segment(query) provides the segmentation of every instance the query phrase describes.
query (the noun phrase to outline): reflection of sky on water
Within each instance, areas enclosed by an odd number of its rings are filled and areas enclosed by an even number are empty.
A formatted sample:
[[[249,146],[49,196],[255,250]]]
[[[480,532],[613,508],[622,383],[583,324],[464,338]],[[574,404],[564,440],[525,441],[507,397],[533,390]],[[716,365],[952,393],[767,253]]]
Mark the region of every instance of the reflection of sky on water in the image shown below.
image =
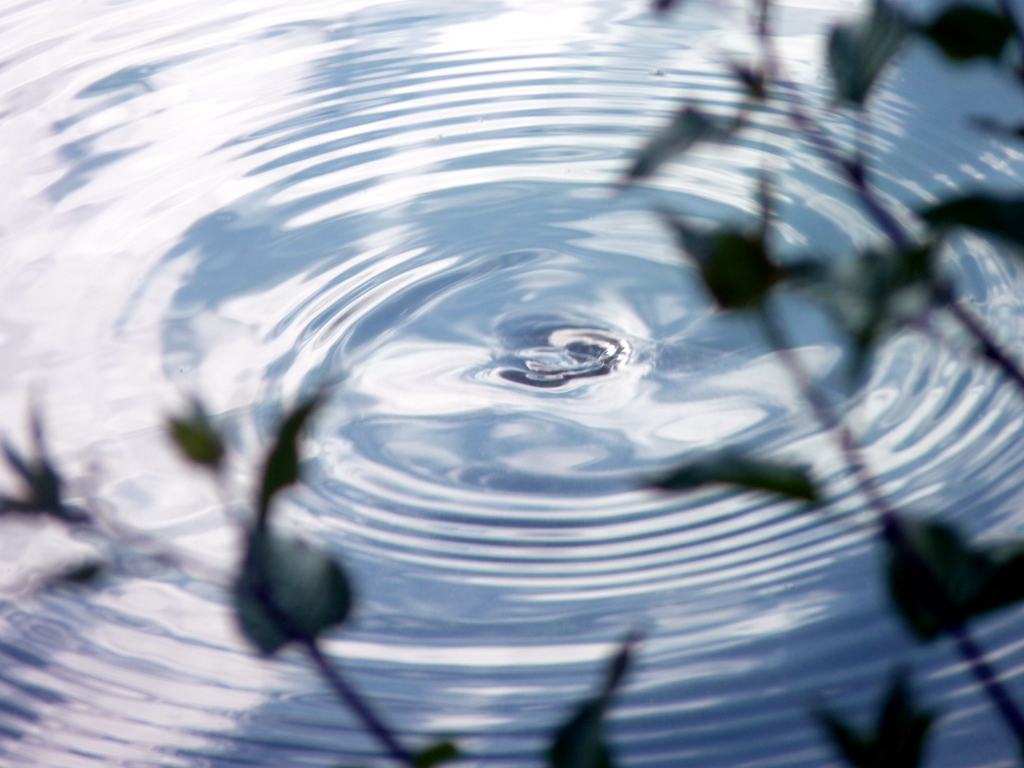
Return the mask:
[[[825,754],[804,713],[814,691],[855,709],[872,698],[893,654],[918,660],[922,685],[946,712],[935,764],[988,764],[1010,754],[1001,731],[942,646],[919,654],[878,606],[872,553],[856,495],[748,323],[717,320],[648,208],[668,204],[703,219],[750,216],[749,191],[763,144],[778,149],[785,248],[797,253],[809,238],[834,257],[877,236],[830,170],[789,138],[771,109],[756,118],[763,129],[729,150],[704,146],[647,190],[616,196],[610,186],[641,139],[684,97],[727,111],[739,98],[717,57],[746,45],[731,29],[739,9],[696,5],[664,22],[636,3],[520,0],[449,7],[417,3],[147,1],[101,9],[36,3],[6,12],[9,65],[0,71],[0,146],[12,183],[1,188],[8,258],[0,320],[5,366],[0,395],[14,429],[30,382],[42,382],[48,418],[60,456],[79,474],[94,466],[98,494],[118,516],[227,569],[235,546],[212,490],[185,474],[158,431],[180,389],[198,389],[228,418],[235,444],[254,453],[282,399],[324,374],[347,376],[311,443],[313,488],[287,504],[288,524],[344,553],[360,596],[358,616],[329,648],[403,733],[454,732],[489,763],[536,764],[546,730],[592,683],[611,642],[639,620],[651,633],[612,729],[627,764],[820,763]],[[0,727],[10,765],[328,765],[370,762],[376,749],[301,664],[258,662],[240,647],[222,585],[130,562],[133,574],[90,599],[24,597],[24,567],[89,549],[56,531],[15,530],[1,543]],[[989,372],[969,369],[960,355],[903,340],[884,358],[869,394],[852,411],[892,497],[921,510],[942,507],[975,531],[1018,532],[1019,405]],[[879,103],[878,184],[908,205],[952,187],[1017,182],[1020,152],[966,131],[955,116],[1022,106],[976,67],[931,90],[931,54],[918,48]],[[637,491],[636,483],[676,456],[729,442],[798,456],[835,481],[838,522],[718,488],[679,500]],[[971,242],[956,277],[1008,338],[1020,328],[1019,275]],[[836,4],[791,2],[778,19],[792,72],[819,94],[820,26]],[[842,363],[833,336],[814,313],[799,307],[789,317],[805,359],[838,393]],[[1006,615],[983,623],[982,638],[1005,670],[1019,668],[1019,620]]]

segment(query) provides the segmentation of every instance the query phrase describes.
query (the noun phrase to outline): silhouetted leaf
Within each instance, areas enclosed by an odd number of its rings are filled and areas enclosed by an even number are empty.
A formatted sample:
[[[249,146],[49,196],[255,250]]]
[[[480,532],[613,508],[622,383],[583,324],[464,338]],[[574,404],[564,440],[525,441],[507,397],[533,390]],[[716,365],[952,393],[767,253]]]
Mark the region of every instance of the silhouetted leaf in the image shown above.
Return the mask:
[[[765,73],[759,69],[756,69],[734,61],[730,61],[730,67],[734,75],[742,82],[751,98],[758,100],[764,100],[766,93]]]
[[[569,721],[559,728],[549,753],[549,764],[551,768],[612,768],[612,763],[603,732],[603,720],[604,714],[627,668],[633,648],[639,639],[635,634],[629,637],[611,662],[603,686],[595,697],[584,702]]]
[[[922,217],[934,225],[963,226],[978,229],[1011,241],[1018,245],[1024,245],[1024,199],[1015,199],[980,196],[971,196],[952,201],[933,208],[922,213]]]
[[[432,768],[437,765],[446,762],[460,758],[460,754],[455,744],[450,741],[442,741],[431,746],[417,753],[412,757],[416,768]]]
[[[684,0],[653,0],[653,9],[660,14],[666,12],[676,5],[681,5]]]
[[[720,308],[727,310],[744,309],[758,306],[781,275],[780,270],[769,260],[759,233],[755,236],[731,231],[720,231],[708,233],[698,232],[674,217],[666,215],[666,221],[676,234],[680,246],[694,258],[700,270],[704,283]]]
[[[931,307],[932,295],[931,285],[933,249],[929,243],[900,253],[862,253],[855,259],[831,268],[817,267],[812,263],[785,269],[785,279],[808,294],[832,315],[838,324],[848,335],[853,347],[853,361],[850,367],[850,380],[855,383],[861,382],[869,370],[873,353],[879,344],[904,325],[921,317]]]
[[[973,546],[963,541],[952,527],[936,522],[902,520],[899,524],[909,552],[902,552],[891,546],[889,576],[891,594],[901,614],[913,631],[923,640],[928,640],[968,618],[1024,600],[1024,543],[1012,543],[989,546]]]
[[[968,551],[953,528],[939,523],[904,520],[900,524],[909,551],[902,551],[890,546],[889,587],[894,603],[912,631],[922,640],[930,640],[945,630],[959,623],[965,618],[964,605],[982,587],[988,576],[986,565],[983,559]]]
[[[835,26],[831,31],[828,47],[828,57],[838,99],[852,102],[857,105],[862,104],[879,74],[892,57],[899,50],[910,30],[906,20],[884,0],[875,0],[870,14],[860,20]]]
[[[237,618],[244,634],[263,654],[270,655],[291,640],[315,639],[322,631],[343,621],[348,614],[351,602],[351,592],[347,578],[339,565],[324,551],[297,540],[274,535],[264,527],[250,534],[247,551],[234,591]]]
[[[71,584],[75,585],[90,586],[94,585],[106,571],[108,565],[100,560],[89,560],[76,564],[52,576],[47,582],[51,585]]]
[[[298,437],[306,422],[320,403],[320,394],[303,401],[281,422],[275,443],[265,462],[258,504],[258,525],[265,524],[271,499],[280,490],[296,482],[299,478]]]
[[[179,448],[189,460],[218,470],[224,454],[224,448],[222,440],[210,421],[206,412],[199,400],[193,398],[189,414],[182,417],[172,417],[168,419],[168,428],[171,436]]]
[[[860,733],[834,714],[824,710],[814,713],[839,754],[855,768],[917,768],[921,760],[923,743],[934,720],[933,714],[915,710],[910,690],[903,674],[896,674],[886,695],[873,733]]]
[[[722,232],[715,236],[710,258],[700,264],[705,283],[722,309],[744,309],[760,304],[779,277],[779,271],[768,258],[761,240],[731,232]]]
[[[691,105],[685,105],[674,117],[671,122],[656,133],[644,146],[627,173],[626,183],[651,176],[667,161],[688,149],[700,140],[722,141],[729,137],[741,124],[740,117],[728,122],[707,115]]]
[[[90,520],[86,510],[65,503],[63,499],[63,480],[48,457],[39,412],[33,411],[31,425],[35,456],[29,459],[21,454],[5,438],[2,444],[3,453],[9,465],[21,478],[25,486],[25,493],[20,496],[0,495],[0,513],[9,512],[32,514],[48,514],[69,523],[82,523]]]
[[[666,476],[652,483],[653,487],[676,491],[687,490],[711,483],[722,483],[736,485],[749,489],[766,491],[802,500],[817,501],[818,493],[806,468],[802,467],[757,460],[730,453],[724,453],[711,457],[691,462],[674,470]]]
[[[945,10],[936,21],[921,31],[937,44],[950,58],[961,61],[977,57],[998,58],[1007,41],[1013,33],[1013,23],[1003,15],[972,5],[958,5]]]
[[[973,116],[971,122],[976,128],[1016,139],[1024,139],[1024,125],[1010,125],[999,122],[987,116]]]

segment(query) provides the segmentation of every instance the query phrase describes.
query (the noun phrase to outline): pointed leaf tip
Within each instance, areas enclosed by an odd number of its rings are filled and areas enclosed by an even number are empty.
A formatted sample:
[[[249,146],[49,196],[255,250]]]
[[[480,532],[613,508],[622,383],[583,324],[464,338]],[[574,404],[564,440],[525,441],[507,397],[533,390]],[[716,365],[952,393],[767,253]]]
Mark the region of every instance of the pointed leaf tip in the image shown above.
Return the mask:
[[[979,57],[997,59],[1014,31],[1013,23],[1003,15],[972,5],[957,5],[946,10],[929,26],[921,30],[922,34],[931,39],[948,57],[957,61],[964,61]]]
[[[838,753],[854,768],[917,768],[921,761],[924,743],[934,719],[932,713],[915,710],[912,694],[903,671],[896,672],[882,701],[874,730],[862,732],[850,726],[834,713],[822,709],[814,714]]]
[[[299,436],[307,421],[323,401],[323,393],[319,392],[315,395],[302,401],[285,417],[280,426],[274,444],[265,461],[258,501],[258,512],[257,525],[264,525],[267,520],[270,503],[275,494],[284,488],[299,481],[299,465],[298,442]]]
[[[605,740],[603,722],[605,712],[627,669],[633,652],[641,637],[640,632],[636,630],[630,633],[609,662],[605,679],[597,695],[583,702],[578,708],[572,718],[556,731],[554,740],[548,755],[550,768],[612,768],[612,760]]]
[[[719,455],[688,463],[652,483],[653,487],[674,491],[690,490],[707,484],[716,483],[736,485],[747,489],[765,491],[804,501],[816,502],[820,496],[806,467],[758,460],[731,453],[724,453]]]
[[[1010,241],[1019,246],[1024,244],[1024,198],[1002,198],[979,195],[965,197],[948,202],[924,211],[921,216],[931,224],[942,226],[963,226],[980,230]]]
[[[455,744],[451,741],[445,740],[432,745],[413,755],[413,762],[417,768],[432,768],[437,765],[457,759],[461,756]]]
[[[198,399],[193,399],[189,413],[180,417],[168,417],[167,426],[171,438],[187,459],[215,470],[219,469],[225,452],[223,441],[211,422],[205,409]]]
[[[723,123],[718,119],[707,115],[692,105],[687,104],[680,109],[668,124],[661,128],[642,148],[627,173],[625,183],[630,183],[654,175],[661,166],[674,157],[684,152],[699,141],[724,141],[739,128],[742,120],[738,117],[728,123]]]
[[[833,27],[828,40],[828,59],[835,86],[837,99],[861,105],[872,88],[876,79],[889,61],[899,50],[910,31],[910,27],[903,17],[884,0],[875,0],[870,14],[865,18]]]

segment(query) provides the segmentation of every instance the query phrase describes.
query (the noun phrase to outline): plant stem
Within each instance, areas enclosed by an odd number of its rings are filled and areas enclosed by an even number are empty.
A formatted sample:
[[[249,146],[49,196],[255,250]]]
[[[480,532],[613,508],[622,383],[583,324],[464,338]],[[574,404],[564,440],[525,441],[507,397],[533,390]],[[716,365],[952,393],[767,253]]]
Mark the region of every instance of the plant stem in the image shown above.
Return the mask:
[[[365,726],[397,761],[416,768],[415,758],[404,748],[362,697],[355,691],[325,657],[314,639],[304,639],[302,643],[312,662],[322,677],[333,689],[336,694],[362,721]]]
[[[286,636],[302,645],[320,675],[331,687],[342,702],[353,710],[366,727],[378,740],[392,757],[410,768],[417,768],[414,757],[405,749],[363,698],[352,688],[329,662],[320,649],[315,638],[304,633],[295,623],[274,601],[265,570],[258,562],[255,566],[257,579],[253,590],[261,605]],[[251,567],[247,561],[242,568]]]
[[[958,652],[971,668],[972,672],[1024,749],[1024,716],[999,680],[998,675],[989,663],[983,650],[972,638],[963,618],[951,603],[944,589],[925,562],[919,558],[907,538],[896,512],[882,493],[875,478],[868,469],[851,430],[840,420],[766,307],[761,306],[760,318],[767,339],[780,356],[782,365],[790,375],[804,399],[809,403],[823,429],[835,441],[861,492],[878,515],[883,538],[913,570],[916,576],[928,587],[927,592],[936,615],[943,618],[944,630],[955,639]]]
[[[971,311],[955,300],[951,290],[948,285],[937,280],[933,280],[932,290],[938,302],[944,307],[948,309],[963,327],[969,331],[981,347],[981,354],[995,364],[1010,378],[1015,382],[1020,389],[1024,390],[1024,373],[1015,361],[1009,358],[1008,354],[1000,346]]]
[[[883,204],[867,182],[865,162],[861,147],[864,140],[863,116],[858,116],[857,158],[852,162],[844,157],[828,134],[810,117],[798,85],[780,75],[779,61],[767,21],[767,11],[765,11],[756,31],[763,52],[766,84],[773,81],[779,85],[788,105],[788,115],[791,121],[828,161],[845,174],[862,203],[879,227],[898,250],[906,250],[914,243],[903,226]],[[1024,391],[1024,370],[1005,352],[981,323],[956,301],[949,287],[932,280],[932,291],[951,312],[956,319],[976,340],[981,346],[985,357],[997,365]],[[1000,0],[1004,12],[1013,22],[1019,40],[1024,48],[1024,32],[1018,24],[1009,6],[1009,0]]]
[[[969,662],[974,676],[988,693],[990,698],[1006,722],[1016,734],[1018,739],[1024,748],[1024,717],[1000,681],[998,675],[988,662],[983,651],[975,642],[969,633],[965,624],[961,623],[949,628],[948,632],[953,636],[962,657]]]

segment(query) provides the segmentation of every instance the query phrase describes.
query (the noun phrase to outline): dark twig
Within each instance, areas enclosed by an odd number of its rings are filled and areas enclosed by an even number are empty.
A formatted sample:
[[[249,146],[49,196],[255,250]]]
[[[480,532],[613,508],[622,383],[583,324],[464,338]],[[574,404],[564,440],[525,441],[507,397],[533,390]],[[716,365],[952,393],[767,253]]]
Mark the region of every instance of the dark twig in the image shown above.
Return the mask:
[[[763,52],[766,84],[772,81],[779,86],[787,104],[789,118],[827,160],[843,172],[871,216],[898,250],[907,250],[914,241],[897,219],[882,203],[867,181],[866,165],[863,148],[865,126],[858,117],[857,157],[852,162],[844,157],[834,142],[809,114],[799,88],[794,82],[781,76],[781,68],[767,20],[767,11],[764,11],[756,31]],[[948,308],[957,320],[981,345],[984,356],[997,365],[1024,391],[1024,370],[1006,353],[982,324],[957,302],[949,287],[932,280],[932,291],[941,304]],[[1024,33],[1009,8],[1009,0],[1000,0],[1005,14],[1012,20],[1019,38],[1024,48]]]
[[[972,673],[1024,748],[1024,716],[999,680],[998,675],[987,660],[985,652],[972,638],[965,622],[928,566],[917,555],[907,538],[896,512],[882,493],[875,478],[868,469],[852,432],[839,418],[821,390],[816,384],[767,308],[761,307],[760,317],[765,335],[803,397],[810,405],[823,430],[835,441],[861,492],[878,515],[883,538],[914,571],[917,578],[928,587],[927,595],[937,616],[942,617],[944,629],[955,639],[958,652],[971,668]]]
[[[414,757],[403,747],[361,696],[347,683],[338,670],[334,668],[323,654],[315,640],[305,638],[302,643],[312,662],[322,677],[333,689],[336,694],[362,721],[365,726],[386,748],[389,753],[398,761],[415,768],[416,764]]]
[[[1016,362],[1012,360],[969,309],[956,300],[948,284],[933,279],[932,288],[937,304],[950,311],[957,320],[975,339],[981,347],[981,354],[996,365],[1024,391],[1024,372]]]
[[[301,644],[320,675],[330,686],[345,705],[349,706],[394,759],[412,768],[418,768],[414,757],[405,749],[363,698],[347,683],[338,670],[333,667],[321,651],[315,638],[305,634],[274,601],[265,571],[260,567],[257,571],[258,580],[255,586],[255,594],[261,605],[272,619],[287,636]]]

